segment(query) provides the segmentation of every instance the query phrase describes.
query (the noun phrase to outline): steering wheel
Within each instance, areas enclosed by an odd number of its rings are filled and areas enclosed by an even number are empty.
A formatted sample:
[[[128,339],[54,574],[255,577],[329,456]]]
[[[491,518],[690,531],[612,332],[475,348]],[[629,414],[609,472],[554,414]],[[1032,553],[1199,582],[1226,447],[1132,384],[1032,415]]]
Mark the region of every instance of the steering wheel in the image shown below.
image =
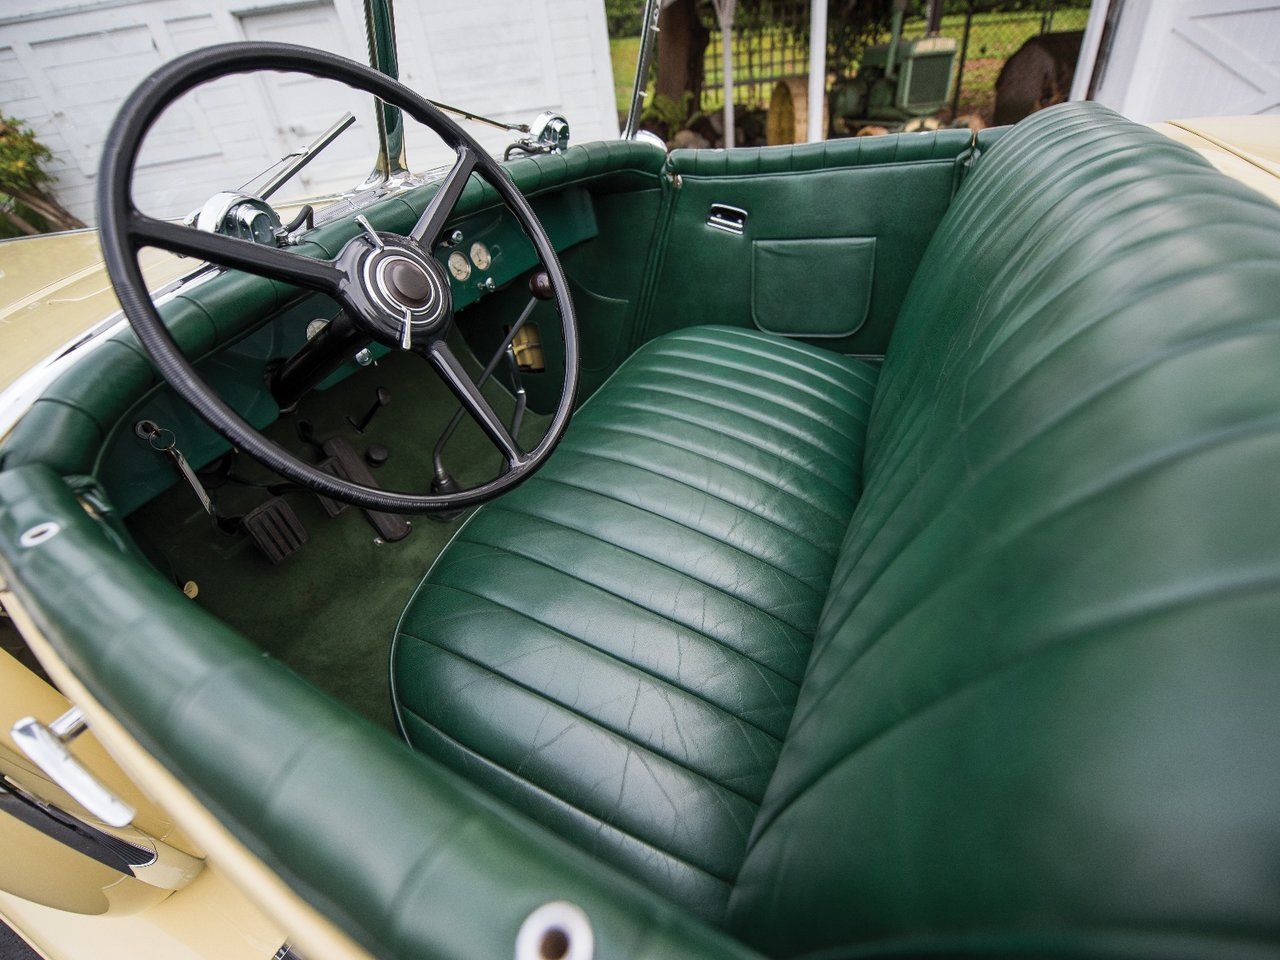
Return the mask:
[[[107,137],[100,172],[98,200],[103,258],[124,313],[162,377],[225,439],[280,475],[319,494],[366,508],[400,514],[451,511],[491,500],[522,482],[545,463],[569,424],[578,380],[578,335],[569,288],[552,244],[529,204],[500,165],[454,121],[408,87],[367,66],[329,53],[289,44],[242,42],[209,47],[181,56],[153,72],[124,103]],[[402,493],[364,485],[320,470],[260,434],[209,388],[182,353],[165,326],[143,280],[136,256],[141,248],[151,246],[327,294],[340,304],[353,329],[330,345],[350,358],[360,342],[377,341],[424,357],[505,458],[505,473],[486,483],[463,491],[432,494]],[[368,229],[349,240],[331,261],[199,230],[143,215],[132,202],[133,169],[144,138],[166,106],[197,86],[218,78],[260,70],[294,72],[337,81],[380,98],[433,130],[456,154],[457,159],[407,236]],[[556,303],[562,327],[566,373],[560,397],[546,434],[533,450],[524,452],[445,341],[454,317],[449,277],[432,251],[473,172],[489,183],[529,237],[547,278],[539,292]]]

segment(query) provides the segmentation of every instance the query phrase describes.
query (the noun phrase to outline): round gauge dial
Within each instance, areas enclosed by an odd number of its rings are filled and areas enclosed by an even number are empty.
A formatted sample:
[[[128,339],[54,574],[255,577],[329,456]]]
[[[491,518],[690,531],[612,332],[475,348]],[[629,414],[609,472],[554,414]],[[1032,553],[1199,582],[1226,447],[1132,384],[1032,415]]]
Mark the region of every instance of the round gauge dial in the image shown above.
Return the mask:
[[[471,264],[463,253],[455,251],[451,253],[448,259],[448,267],[451,274],[458,282],[465,282],[470,276],[472,271]]]
[[[472,245],[470,253],[471,261],[477,269],[484,271],[488,270],[491,264],[492,260],[490,252],[487,246],[481,242],[477,242]]]

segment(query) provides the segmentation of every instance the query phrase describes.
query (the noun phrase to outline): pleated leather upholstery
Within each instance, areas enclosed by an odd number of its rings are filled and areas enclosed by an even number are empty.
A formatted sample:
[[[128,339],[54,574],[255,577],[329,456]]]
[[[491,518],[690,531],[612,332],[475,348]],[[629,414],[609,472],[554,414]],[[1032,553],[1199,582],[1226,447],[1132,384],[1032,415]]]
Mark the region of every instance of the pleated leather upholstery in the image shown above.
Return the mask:
[[[1090,103],[1043,111],[1020,124],[981,159],[944,219],[913,283],[882,371],[868,435],[865,488],[845,541],[788,738],[763,804],[730,908],[729,929],[772,955],[846,956],[851,949],[900,955],[1224,956],[1274,950],[1280,938],[1280,296],[1280,208],[1211,169],[1188,150]]]
[[[696,328],[648,345],[581,414],[551,466],[514,496],[481,511],[441,561],[406,616],[397,653],[397,684],[411,741],[770,956],[1255,956],[1280,940],[1280,213],[1182,147],[1093,104],[1069,104],[1033,115],[984,152],[950,207],[912,283],[878,382],[860,459],[870,370],[851,361],[760,335]]]
[[[414,744],[576,842],[709,919],[720,920],[791,717],[840,543],[858,496],[864,429],[876,375],[872,366],[778,338],[737,328],[701,327],[664,337],[643,347],[583,408],[549,464],[518,490],[479,511],[437,563],[403,616],[393,657],[394,688],[404,733]]]

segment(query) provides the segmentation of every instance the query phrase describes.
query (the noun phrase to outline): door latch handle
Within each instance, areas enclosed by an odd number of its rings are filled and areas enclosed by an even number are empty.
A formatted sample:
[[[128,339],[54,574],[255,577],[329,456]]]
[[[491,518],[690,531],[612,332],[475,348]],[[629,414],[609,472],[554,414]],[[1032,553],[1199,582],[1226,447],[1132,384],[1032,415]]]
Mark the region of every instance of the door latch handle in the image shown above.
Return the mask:
[[[746,210],[725,204],[713,203],[710,208],[706,226],[740,236],[744,234],[749,214]]]
[[[40,770],[69,795],[92,816],[108,826],[123,827],[131,825],[137,811],[105,786],[71,754],[67,745],[88,727],[80,708],[72,708],[47,726],[32,717],[23,718],[14,725],[10,734],[18,747]]]

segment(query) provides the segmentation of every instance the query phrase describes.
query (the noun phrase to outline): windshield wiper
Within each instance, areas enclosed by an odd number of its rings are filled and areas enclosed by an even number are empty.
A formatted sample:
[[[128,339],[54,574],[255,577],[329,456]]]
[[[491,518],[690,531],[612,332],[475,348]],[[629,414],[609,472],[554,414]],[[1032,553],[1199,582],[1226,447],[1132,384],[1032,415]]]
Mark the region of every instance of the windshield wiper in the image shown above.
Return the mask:
[[[465,119],[482,123],[504,130],[528,134],[531,130],[530,125],[526,124],[510,124],[474,113],[433,100],[428,100],[432,105],[441,110],[456,115]]]
[[[310,144],[285,155],[265,170],[252,178],[239,188],[236,192],[266,200],[297,174],[340,135],[356,122],[354,114],[347,112]],[[252,189],[259,181],[264,181],[260,190]]]

